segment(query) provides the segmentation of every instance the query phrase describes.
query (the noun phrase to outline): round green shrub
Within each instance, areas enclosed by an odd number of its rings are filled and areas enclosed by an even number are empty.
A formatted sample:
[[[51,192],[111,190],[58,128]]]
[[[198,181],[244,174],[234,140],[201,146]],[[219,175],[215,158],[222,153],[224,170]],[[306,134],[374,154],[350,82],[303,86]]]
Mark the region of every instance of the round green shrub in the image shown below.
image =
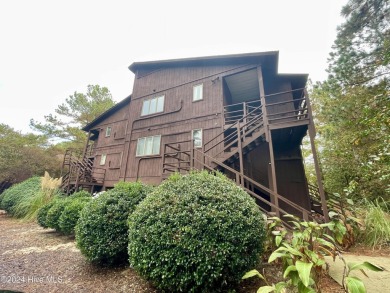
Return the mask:
[[[127,260],[128,231],[127,220],[129,214],[133,212],[138,203],[144,199],[147,194],[151,192],[151,187],[138,182],[134,183],[122,183],[113,189],[101,194],[96,198],[92,199],[83,209],[75,229],[77,245],[83,254],[89,261],[93,262],[109,264],[122,263]]]
[[[130,264],[142,275],[152,282],[158,287],[169,292],[215,292],[238,282],[244,274],[255,266],[261,256],[265,234],[265,225],[263,217],[253,199],[245,192],[221,174],[214,176],[206,172],[194,172],[184,176],[177,175],[172,176],[158,187],[140,204],[129,218],[129,242],[128,251]]]
[[[47,213],[46,220],[46,225],[50,228],[52,228],[60,232],[59,219],[66,206],[67,202],[68,201],[64,198],[58,198],[50,208]]]
[[[47,218],[47,214],[50,209],[54,204],[55,203],[55,199],[53,199],[53,200],[41,207],[38,212],[37,217],[37,221],[40,226],[44,228],[49,228],[49,227],[46,220]]]
[[[41,177],[33,177],[18,184],[14,185],[2,193],[2,198],[0,204],[0,208],[5,210],[13,216],[19,217],[23,217],[28,211],[28,207],[21,209],[17,209],[18,204],[24,201],[28,201],[32,197],[38,192],[40,191],[41,187]]]
[[[61,233],[68,234],[73,234],[74,232],[75,227],[80,216],[80,214],[82,210],[88,202],[92,199],[89,195],[89,197],[82,196],[78,196],[78,197],[73,198],[66,201],[65,207],[61,214],[59,218],[59,228]]]

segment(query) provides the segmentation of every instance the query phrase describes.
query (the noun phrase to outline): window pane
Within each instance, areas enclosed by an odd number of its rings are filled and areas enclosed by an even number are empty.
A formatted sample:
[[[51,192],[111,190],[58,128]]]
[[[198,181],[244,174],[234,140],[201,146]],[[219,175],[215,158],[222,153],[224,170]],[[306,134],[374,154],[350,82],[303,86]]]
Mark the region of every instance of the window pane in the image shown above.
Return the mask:
[[[149,114],[155,113],[156,112],[157,104],[157,100],[158,99],[154,98],[150,100],[150,103]]]
[[[107,127],[106,131],[106,135],[104,136],[109,137],[111,133],[111,127]]]
[[[146,100],[143,102],[142,113],[141,111],[141,116],[144,115],[150,114],[149,113],[150,100]]]
[[[106,154],[102,154],[101,156],[100,165],[105,165],[106,158]]]
[[[197,130],[193,130],[193,134],[194,144],[195,147],[201,147],[202,145],[202,129],[195,129]]]
[[[152,154],[153,142],[153,137],[147,137],[146,140],[145,150],[144,155],[150,155]]]
[[[142,138],[138,139],[137,149],[136,154],[137,156],[141,156],[144,155],[145,138]]]
[[[194,86],[193,91],[193,101],[202,100],[203,98],[203,84],[199,85]]]
[[[164,108],[164,96],[160,96],[162,97],[158,97],[157,106],[157,112],[163,112]]]
[[[160,152],[160,146],[161,136],[154,136],[153,139],[153,149],[152,154],[155,155],[159,154]]]

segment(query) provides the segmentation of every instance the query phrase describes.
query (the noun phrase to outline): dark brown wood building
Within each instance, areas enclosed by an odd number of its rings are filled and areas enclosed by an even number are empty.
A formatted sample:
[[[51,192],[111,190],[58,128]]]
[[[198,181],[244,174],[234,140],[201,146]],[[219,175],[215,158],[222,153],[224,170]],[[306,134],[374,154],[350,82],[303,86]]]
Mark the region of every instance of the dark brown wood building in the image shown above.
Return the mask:
[[[278,51],[257,53],[134,63],[128,67],[135,75],[133,93],[128,97],[84,127],[89,136],[83,156],[76,160],[68,152],[64,161],[64,189],[69,192],[82,187],[95,191],[112,187],[119,180],[132,181],[140,180],[146,183],[157,184],[173,172],[185,173],[192,169],[220,170],[256,198],[261,208],[278,214],[287,212],[298,214],[305,218],[309,218],[313,209],[327,214],[325,198],[320,178],[317,187],[309,186],[306,180],[300,146],[304,136],[309,133],[318,178],[319,170],[313,140],[315,133],[309,101],[305,88],[307,80],[307,74],[278,74]]]

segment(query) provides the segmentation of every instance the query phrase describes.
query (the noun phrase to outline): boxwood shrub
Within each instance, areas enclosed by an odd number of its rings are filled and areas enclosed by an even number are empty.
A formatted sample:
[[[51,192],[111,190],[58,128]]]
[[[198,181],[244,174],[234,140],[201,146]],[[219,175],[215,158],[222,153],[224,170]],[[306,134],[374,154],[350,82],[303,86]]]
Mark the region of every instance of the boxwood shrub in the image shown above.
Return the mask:
[[[92,198],[91,196],[87,197],[78,197],[68,200],[67,201],[64,209],[59,218],[59,228],[61,233],[68,234],[74,234],[74,230],[81,213],[82,210],[85,206]]]
[[[42,207],[39,210],[37,216],[37,221],[40,226],[44,228],[49,228],[49,226],[47,224],[46,217],[47,219],[47,214],[50,209],[55,203],[55,200],[57,199],[53,199],[53,200],[46,204]]]
[[[90,192],[84,191],[80,191],[75,193],[74,193],[68,197],[62,196],[57,196],[52,200],[41,208],[38,212],[37,218],[38,224],[44,228],[53,228],[62,233],[66,234],[70,234],[74,233],[74,228],[76,224],[81,210],[84,206],[91,198]]]
[[[47,212],[46,219],[46,225],[50,228],[52,228],[58,231],[60,231],[59,221],[60,217],[66,206],[67,202],[68,201],[64,198],[60,198],[60,197],[55,200],[53,204]]]
[[[133,212],[137,204],[145,198],[147,194],[151,192],[151,187],[138,182],[134,183],[127,182],[116,185],[114,189],[108,191],[91,200],[83,209],[75,229],[77,245],[83,254],[89,261],[98,263],[111,264],[122,263],[127,261],[128,230],[127,221],[128,215]]]
[[[28,211],[28,209],[19,210],[15,208],[23,201],[27,201],[37,193],[41,190],[41,177],[33,177],[18,184],[14,185],[8,189],[3,192],[1,197],[0,208],[5,210],[13,216],[19,217],[23,217]]]
[[[253,199],[245,192],[221,174],[212,175],[205,172],[196,172],[183,176],[176,174],[165,181],[159,186],[140,204],[129,218],[129,243],[128,250],[130,264],[142,275],[155,284],[158,288],[171,292],[214,292],[225,289],[239,281],[244,274],[255,266],[261,256],[265,234],[265,225],[263,217]]]

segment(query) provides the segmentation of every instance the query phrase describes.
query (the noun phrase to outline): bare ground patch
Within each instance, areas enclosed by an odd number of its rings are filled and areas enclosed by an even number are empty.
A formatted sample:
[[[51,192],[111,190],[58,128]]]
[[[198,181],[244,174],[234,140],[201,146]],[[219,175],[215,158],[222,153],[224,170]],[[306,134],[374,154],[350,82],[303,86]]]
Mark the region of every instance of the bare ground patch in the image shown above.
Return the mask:
[[[22,223],[1,212],[0,217],[0,290],[12,290],[26,292],[149,292],[157,292],[151,285],[126,266],[112,268],[108,267],[98,267],[87,262],[75,246],[74,238],[61,235],[51,230],[46,230],[33,223]]]

